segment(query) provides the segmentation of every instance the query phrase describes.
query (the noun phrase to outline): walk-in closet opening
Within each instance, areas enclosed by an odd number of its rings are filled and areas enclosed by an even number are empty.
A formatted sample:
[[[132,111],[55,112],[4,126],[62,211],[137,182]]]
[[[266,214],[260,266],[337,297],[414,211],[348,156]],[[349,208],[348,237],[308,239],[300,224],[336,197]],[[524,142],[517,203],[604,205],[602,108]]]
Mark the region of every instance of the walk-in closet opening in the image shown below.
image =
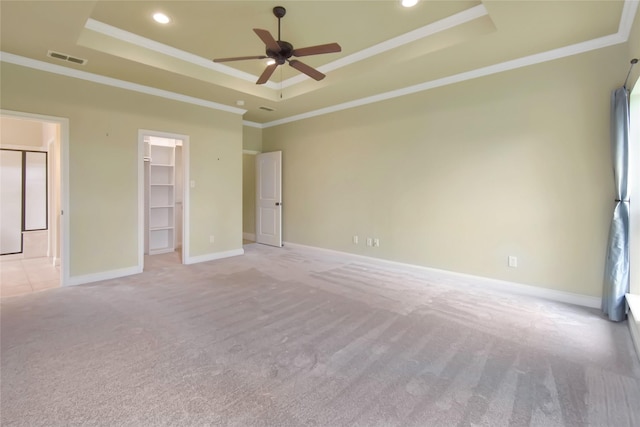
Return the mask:
[[[185,184],[186,169],[185,158],[188,142],[187,136],[148,131],[141,131],[141,138],[143,157],[143,189],[142,193],[143,203],[143,269],[148,270],[167,265],[185,263],[185,226],[187,190]]]

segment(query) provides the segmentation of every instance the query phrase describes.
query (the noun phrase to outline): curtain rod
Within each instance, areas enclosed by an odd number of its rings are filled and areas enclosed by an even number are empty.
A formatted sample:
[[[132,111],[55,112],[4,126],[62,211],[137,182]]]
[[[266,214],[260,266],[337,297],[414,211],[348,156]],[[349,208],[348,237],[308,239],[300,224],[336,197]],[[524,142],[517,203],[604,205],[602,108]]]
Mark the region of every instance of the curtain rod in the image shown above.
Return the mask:
[[[623,87],[626,89],[627,82],[631,72],[634,66],[638,61],[638,59],[637,58],[633,58],[630,62],[630,67],[626,78]]]

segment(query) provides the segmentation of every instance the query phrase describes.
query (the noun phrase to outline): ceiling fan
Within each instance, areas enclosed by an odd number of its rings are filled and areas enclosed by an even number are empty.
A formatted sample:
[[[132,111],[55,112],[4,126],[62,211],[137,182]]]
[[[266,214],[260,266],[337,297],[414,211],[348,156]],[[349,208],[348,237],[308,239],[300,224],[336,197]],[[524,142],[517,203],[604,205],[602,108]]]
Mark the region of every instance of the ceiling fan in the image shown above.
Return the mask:
[[[298,57],[329,53],[341,52],[341,46],[337,43],[331,43],[327,44],[295,49],[291,43],[284,41],[280,39],[280,19],[286,15],[286,9],[280,5],[273,8],[273,14],[278,18],[278,40],[275,40],[269,31],[261,29],[252,29],[266,46],[266,55],[223,58],[213,59],[214,63],[256,59],[263,59],[270,58],[276,61],[272,64],[267,66],[255,84],[263,84],[267,82],[277,67],[288,62],[290,66],[318,81],[324,78],[325,74],[296,59],[289,59],[292,57]]]

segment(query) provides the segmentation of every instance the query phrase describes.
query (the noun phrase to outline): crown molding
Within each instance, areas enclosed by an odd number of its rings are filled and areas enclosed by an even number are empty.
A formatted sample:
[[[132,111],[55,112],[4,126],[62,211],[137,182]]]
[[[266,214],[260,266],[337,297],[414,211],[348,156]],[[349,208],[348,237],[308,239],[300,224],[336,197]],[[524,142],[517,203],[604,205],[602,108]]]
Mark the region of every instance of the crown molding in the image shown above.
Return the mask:
[[[244,120],[243,121],[243,126],[258,128],[262,129],[263,128],[263,124],[255,122]]]
[[[625,0],[617,34],[626,42],[629,38],[630,34],[633,24],[636,13],[640,4],[640,1],[636,0]]]
[[[380,54],[418,40],[461,25],[487,15],[488,12],[483,4],[468,9],[422,27],[364,49],[319,67],[318,70],[324,73],[327,73]],[[286,88],[308,79],[306,75],[298,75],[282,82],[282,87]]]
[[[0,62],[4,62],[65,76],[132,91],[160,97],[168,99],[200,106],[216,110],[224,111],[236,114],[243,115],[247,112],[247,110],[234,107],[177,93],[99,75],[79,70],[12,54],[4,51],[0,51]]]
[[[254,83],[258,77],[253,75],[222,64],[216,63],[211,60],[190,53],[155,41],[101,22],[93,19],[89,18],[85,24],[85,28],[110,37],[147,49],[218,72],[240,79]],[[272,82],[268,82],[267,86],[275,90],[277,88],[276,84]]]
[[[269,122],[263,123],[263,128],[267,128],[327,114],[412,94],[473,79],[550,61],[626,42],[618,33],[588,41],[516,59],[469,71],[395,90],[355,100]]]

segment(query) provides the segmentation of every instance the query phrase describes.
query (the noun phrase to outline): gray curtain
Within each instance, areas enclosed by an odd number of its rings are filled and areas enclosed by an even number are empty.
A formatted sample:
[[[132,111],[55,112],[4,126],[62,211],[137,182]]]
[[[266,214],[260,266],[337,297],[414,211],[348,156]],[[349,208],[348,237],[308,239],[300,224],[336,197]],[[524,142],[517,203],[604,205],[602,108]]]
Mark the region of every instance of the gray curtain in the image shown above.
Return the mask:
[[[624,297],[629,288],[629,199],[628,179],[629,147],[629,93],[625,87],[621,87],[612,92],[611,105],[611,133],[612,151],[616,198],[610,230],[607,254],[606,258],[602,308],[603,312],[613,321],[622,321],[626,318]]]

